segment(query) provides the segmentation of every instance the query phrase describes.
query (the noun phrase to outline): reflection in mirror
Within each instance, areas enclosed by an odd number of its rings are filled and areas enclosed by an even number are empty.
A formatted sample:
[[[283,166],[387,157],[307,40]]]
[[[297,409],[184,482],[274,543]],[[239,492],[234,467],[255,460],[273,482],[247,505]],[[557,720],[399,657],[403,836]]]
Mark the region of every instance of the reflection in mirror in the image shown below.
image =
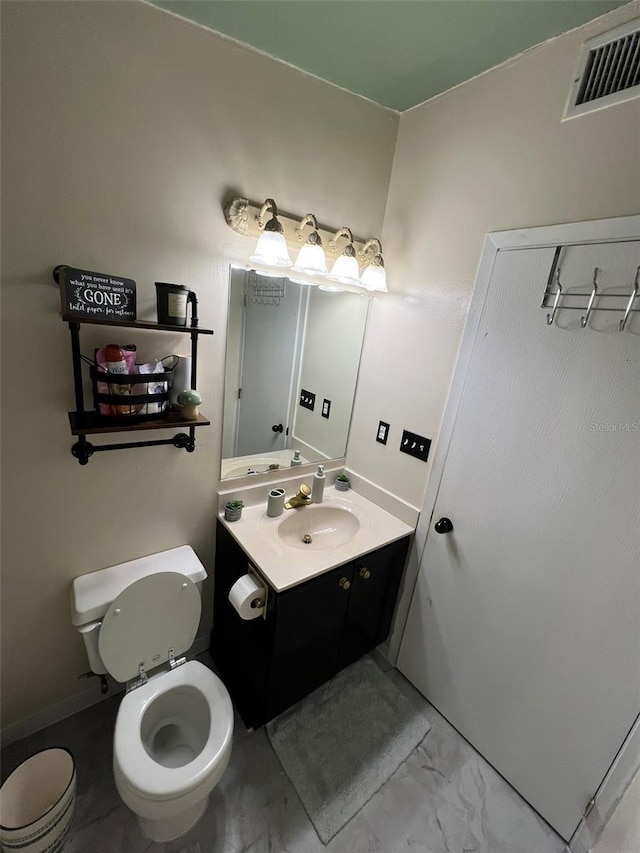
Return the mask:
[[[240,269],[231,269],[226,358],[221,480],[291,466],[295,451],[299,451],[301,462],[320,462],[342,457],[345,453],[369,301],[365,296],[352,292],[330,292],[279,277],[275,278]]]

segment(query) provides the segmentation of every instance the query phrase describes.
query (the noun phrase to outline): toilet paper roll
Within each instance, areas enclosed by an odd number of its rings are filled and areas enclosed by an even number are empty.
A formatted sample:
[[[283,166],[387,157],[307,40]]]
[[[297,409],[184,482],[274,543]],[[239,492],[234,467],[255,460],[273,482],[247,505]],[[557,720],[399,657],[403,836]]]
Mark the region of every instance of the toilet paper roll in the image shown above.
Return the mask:
[[[251,575],[243,575],[235,582],[230,591],[228,597],[230,602],[242,619],[247,620],[252,620],[262,615],[264,611],[266,596],[266,588],[261,584]]]

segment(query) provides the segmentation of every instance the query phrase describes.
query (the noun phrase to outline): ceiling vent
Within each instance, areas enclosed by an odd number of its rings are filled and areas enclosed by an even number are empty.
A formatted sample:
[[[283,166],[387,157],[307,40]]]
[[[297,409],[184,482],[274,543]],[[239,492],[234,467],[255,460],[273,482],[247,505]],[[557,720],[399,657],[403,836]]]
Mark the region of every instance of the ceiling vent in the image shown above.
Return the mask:
[[[640,96],[640,20],[634,20],[611,31],[602,34],[582,44],[577,70],[572,83],[563,120],[577,116]]]

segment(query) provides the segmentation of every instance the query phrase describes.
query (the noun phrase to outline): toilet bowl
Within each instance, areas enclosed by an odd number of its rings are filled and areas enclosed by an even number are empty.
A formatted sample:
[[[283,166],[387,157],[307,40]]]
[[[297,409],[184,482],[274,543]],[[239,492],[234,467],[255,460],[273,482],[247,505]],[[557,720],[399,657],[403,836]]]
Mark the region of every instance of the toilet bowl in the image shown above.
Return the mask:
[[[136,815],[143,832],[154,841],[168,842],[186,833],[204,813],[210,793],[223,775],[230,758],[233,729],[233,709],[229,694],[220,679],[203,664],[179,657],[192,646],[201,614],[200,584],[207,574],[192,550],[186,546],[75,578],[72,595],[72,620],[83,636],[93,672],[109,673],[118,681],[127,683],[127,692],[119,706],[114,735],[114,779],[121,798]]]
[[[182,835],[194,825],[206,809],[209,794],[224,773],[230,758],[233,727],[233,709],[228,693],[219,678],[208,668],[196,661],[191,661],[169,672],[153,677],[144,685],[127,694],[120,705],[116,721],[114,741],[114,776],[117,789],[123,801],[136,815],[145,834],[155,841],[169,841]]]

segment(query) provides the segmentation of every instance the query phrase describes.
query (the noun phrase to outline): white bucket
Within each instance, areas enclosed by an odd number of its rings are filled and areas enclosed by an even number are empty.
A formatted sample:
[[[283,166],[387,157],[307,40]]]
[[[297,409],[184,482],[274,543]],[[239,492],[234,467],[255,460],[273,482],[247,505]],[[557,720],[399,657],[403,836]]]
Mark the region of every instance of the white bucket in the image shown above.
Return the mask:
[[[76,787],[76,775],[73,757],[69,751],[63,748],[50,748],[37,753],[18,766],[7,779],[0,790],[0,849],[5,853],[18,850],[22,853],[57,853],[61,850],[70,827],[75,803]]]

